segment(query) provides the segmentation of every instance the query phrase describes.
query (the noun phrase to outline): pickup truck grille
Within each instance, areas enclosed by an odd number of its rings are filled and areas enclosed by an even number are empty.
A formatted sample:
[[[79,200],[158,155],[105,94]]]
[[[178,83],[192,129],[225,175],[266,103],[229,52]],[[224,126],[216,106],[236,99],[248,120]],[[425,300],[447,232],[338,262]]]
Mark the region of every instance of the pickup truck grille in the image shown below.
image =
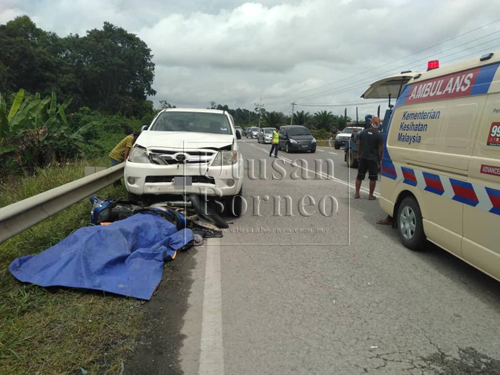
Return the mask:
[[[213,151],[185,150],[180,151],[162,150],[151,149],[149,155],[149,157],[152,163],[163,165],[189,164],[196,163],[209,163],[217,152]]]
[[[213,178],[205,176],[147,176],[145,180],[146,183],[165,183],[172,182],[172,179],[178,177],[180,178],[185,177],[191,177],[193,183],[215,184],[215,180]]]

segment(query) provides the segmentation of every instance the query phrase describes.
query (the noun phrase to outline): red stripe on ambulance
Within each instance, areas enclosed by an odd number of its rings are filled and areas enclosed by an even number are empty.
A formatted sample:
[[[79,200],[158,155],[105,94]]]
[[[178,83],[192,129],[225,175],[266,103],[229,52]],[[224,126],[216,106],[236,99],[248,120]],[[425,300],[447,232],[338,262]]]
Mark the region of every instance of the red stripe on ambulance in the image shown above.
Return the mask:
[[[470,94],[480,70],[480,67],[466,71],[440,77],[419,83],[414,84],[408,96],[406,103],[409,104],[452,98],[471,95]]]

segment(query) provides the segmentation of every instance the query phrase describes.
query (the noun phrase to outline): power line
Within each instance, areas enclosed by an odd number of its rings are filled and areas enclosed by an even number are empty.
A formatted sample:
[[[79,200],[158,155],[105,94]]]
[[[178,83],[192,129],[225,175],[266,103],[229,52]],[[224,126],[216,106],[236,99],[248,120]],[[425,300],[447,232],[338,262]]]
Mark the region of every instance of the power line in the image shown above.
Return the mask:
[[[407,68],[409,64],[414,64],[418,62],[424,61],[430,58],[434,58],[438,55],[462,46],[472,43],[476,41],[495,34],[500,33],[500,30],[498,30],[485,36],[478,38],[460,45],[440,52],[436,54],[429,55],[427,56],[400,66],[383,72],[379,74],[381,78],[385,77],[387,73],[392,73],[396,70]],[[366,78],[332,89],[324,91],[320,93],[311,94],[297,99],[302,99],[312,97],[326,93],[329,93],[345,87],[347,87],[358,82],[362,82],[368,80]],[[467,48],[457,52],[439,57],[442,58],[447,57],[464,51],[478,47],[479,45],[474,45],[474,46]],[[490,42],[499,39],[495,38],[481,44],[480,45],[483,45]],[[373,81],[374,77],[369,79]]]
[[[411,54],[404,57],[385,64],[380,65],[374,68],[369,69],[363,72],[347,77],[343,79],[325,84],[312,89],[308,89],[299,91],[296,94],[304,93],[305,92],[317,90],[322,88],[328,86],[356,77],[381,68],[392,64],[396,62],[401,61],[407,58],[428,50],[448,42],[454,40],[478,30],[491,25],[500,21],[500,19],[491,22],[483,25],[474,29],[470,30],[455,37],[446,40]]]
[[[326,94],[330,95],[353,90],[357,88],[362,87],[368,83],[371,83],[379,79],[386,77],[390,73],[395,73],[392,69],[382,73],[378,76],[370,78],[367,78],[352,82],[346,85],[343,85],[339,87],[299,98],[298,99],[314,98],[318,99],[327,96],[322,94]],[[415,61],[408,63],[412,64],[423,61],[430,58],[437,58],[441,59],[461,53],[495,41],[500,39],[500,37],[490,40],[453,53],[442,56],[430,55]],[[483,38],[482,37],[475,40],[465,43],[460,46],[471,43]],[[438,55],[445,52],[460,47],[458,46],[441,52]],[[487,35],[488,36],[500,32],[500,30],[495,32]],[[352,85],[363,83],[361,86],[352,86]],[[401,66],[394,69],[400,69],[406,66]],[[475,52],[471,55],[477,54],[479,52]],[[498,48],[496,47],[488,47],[491,48]],[[413,65],[410,67],[414,69]]]
[[[382,100],[373,100],[361,102],[350,102],[344,103],[326,104],[306,103],[308,104],[296,103],[297,106],[306,107],[341,107],[370,105],[383,103],[387,101],[386,99]],[[447,62],[455,61],[456,60],[465,58],[471,56],[477,56],[478,52],[477,51],[470,54],[463,56],[458,57],[448,61]],[[491,48],[500,48],[500,45],[499,45]],[[448,55],[450,56],[456,54],[456,53]],[[490,42],[500,38],[495,39],[488,42]],[[476,48],[481,45],[477,45]],[[364,85],[360,87],[366,87]],[[464,52],[464,50],[459,52]],[[485,44],[487,43],[482,43]]]
[[[292,107],[291,120],[290,126],[291,125],[293,124],[293,120],[294,112],[295,105],[297,105],[297,103],[293,102],[291,103]]]
[[[257,108],[259,112],[259,121],[258,125],[259,129],[260,129],[262,114],[262,110],[264,106],[263,102],[262,104],[262,99],[259,99],[259,103],[254,103],[254,104]]]

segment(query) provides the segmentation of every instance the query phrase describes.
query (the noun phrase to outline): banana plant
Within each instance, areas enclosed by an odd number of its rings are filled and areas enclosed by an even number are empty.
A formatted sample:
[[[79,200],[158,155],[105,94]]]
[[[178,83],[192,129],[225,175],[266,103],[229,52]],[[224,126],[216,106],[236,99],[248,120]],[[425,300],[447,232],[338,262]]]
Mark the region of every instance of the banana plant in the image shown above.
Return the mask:
[[[11,125],[13,119],[19,111],[22,105],[24,96],[24,90],[21,88],[15,96],[12,105],[7,115],[7,108],[6,103],[1,94],[0,95],[0,155],[6,154],[14,151],[18,148],[12,144],[8,144],[8,140],[13,137]]]
[[[66,115],[66,109],[72,101],[72,96],[68,97],[61,105],[57,104],[57,98],[55,92],[41,100],[39,92],[33,97],[25,97],[25,92],[21,88],[13,98],[11,107],[7,112],[7,104],[0,94],[0,157],[14,158],[20,167],[26,166],[30,169],[36,166],[34,155],[41,152],[40,146],[46,146],[44,153],[49,154],[54,154],[57,143],[69,144],[67,147],[77,147],[76,143],[82,138],[77,134],[73,134],[69,128]]]

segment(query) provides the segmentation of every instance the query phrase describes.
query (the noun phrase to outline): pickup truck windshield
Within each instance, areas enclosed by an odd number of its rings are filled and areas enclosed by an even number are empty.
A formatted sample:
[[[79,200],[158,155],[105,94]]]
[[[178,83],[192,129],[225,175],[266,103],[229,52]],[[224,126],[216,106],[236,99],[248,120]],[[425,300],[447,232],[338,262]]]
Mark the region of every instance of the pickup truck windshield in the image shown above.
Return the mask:
[[[190,132],[220,134],[232,134],[231,128],[228,120],[226,116],[222,114],[189,112],[163,112],[157,118],[149,130],[154,131]]]

